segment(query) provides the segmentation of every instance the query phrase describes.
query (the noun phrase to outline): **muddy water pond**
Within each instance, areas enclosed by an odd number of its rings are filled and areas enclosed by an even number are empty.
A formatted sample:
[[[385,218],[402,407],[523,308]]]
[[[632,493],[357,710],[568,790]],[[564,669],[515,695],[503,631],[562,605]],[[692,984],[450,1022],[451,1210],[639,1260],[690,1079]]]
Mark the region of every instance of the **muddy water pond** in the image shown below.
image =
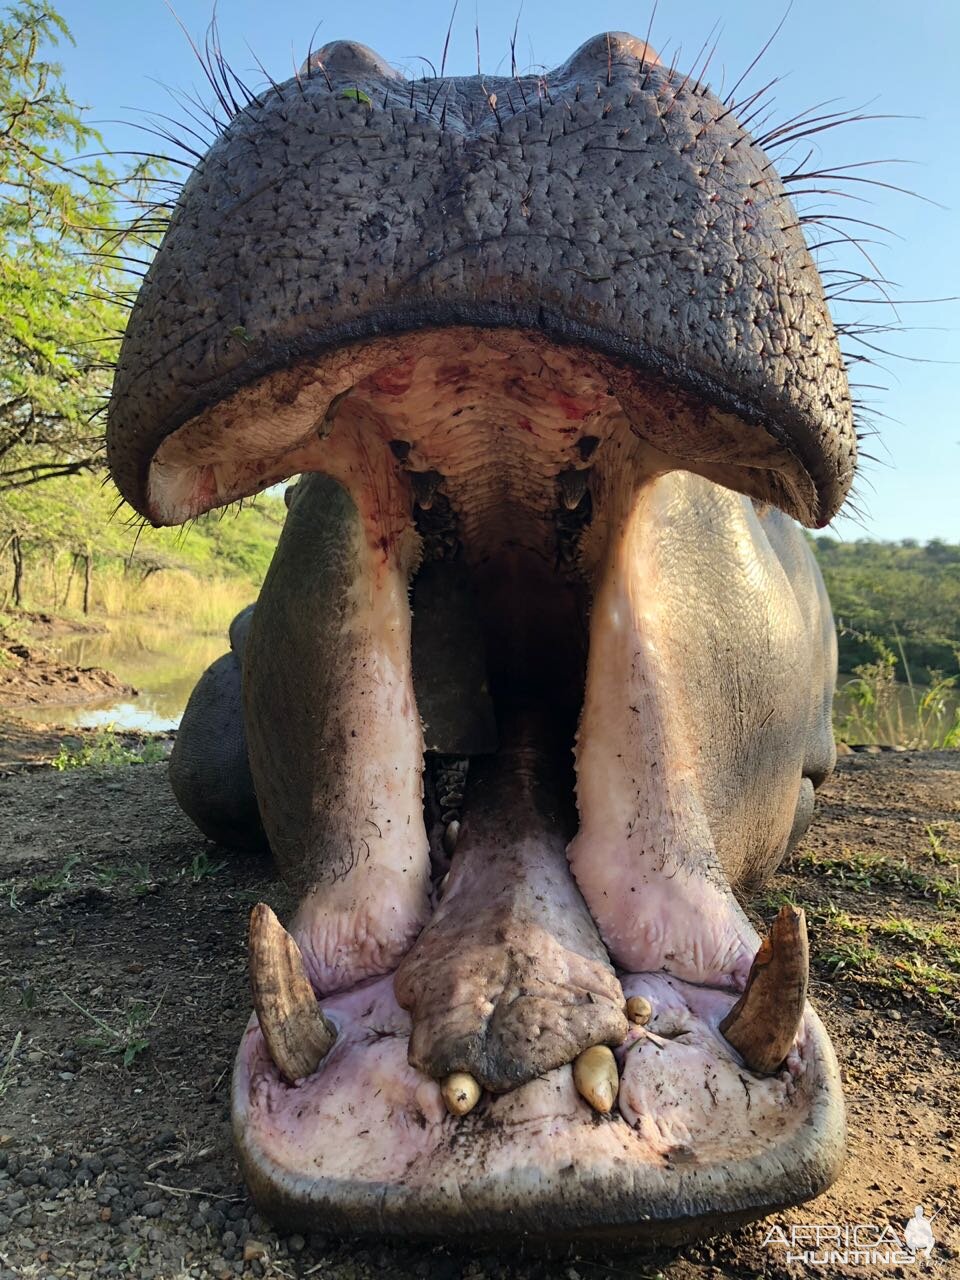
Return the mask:
[[[68,726],[99,727],[110,725],[119,730],[163,731],[176,728],[193,687],[204,668],[228,649],[227,635],[194,633],[148,619],[131,619],[104,631],[58,637],[54,644],[58,658],[74,666],[105,668],[140,691],[136,698],[109,696],[102,702],[78,707],[45,706],[17,712],[24,718],[38,722],[55,722]],[[894,686],[892,702],[886,713],[872,719],[859,713],[851,688],[851,675],[840,675],[834,709],[836,726],[845,728],[845,737],[850,741],[925,742],[934,726],[929,723],[925,733],[917,711],[917,702],[924,692],[920,687],[911,690],[905,685]],[[946,694],[940,724],[945,727],[953,723],[960,703],[960,692]]]
[[[100,727],[110,725],[119,730],[164,731],[177,727],[190,692],[203,670],[230,647],[226,635],[192,633],[144,619],[124,622],[107,631],[57,637],[51,645],[62,662],[81,667],[102,667],[139,691],[138,696],[118,698],[114,692],[103,701],[78,707],[46,705],[17,711],[20,718],[37,722],[54,722],[67,726]]]

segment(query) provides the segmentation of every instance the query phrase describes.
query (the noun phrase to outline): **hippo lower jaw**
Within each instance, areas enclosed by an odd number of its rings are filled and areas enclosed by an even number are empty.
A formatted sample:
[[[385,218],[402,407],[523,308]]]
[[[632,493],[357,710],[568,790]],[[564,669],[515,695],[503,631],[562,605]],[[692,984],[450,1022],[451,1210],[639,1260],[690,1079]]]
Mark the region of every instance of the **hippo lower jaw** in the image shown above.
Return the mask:
[[[358,1233],[562,1241],[622,1239],[676,1242],[719,1231],[818,1195],[835,1179],[843,1157],[843,1113],[836,1061],[821,1022],[808,1007],[795,1050],[778,1076],[762,1078],[747,1071],[716,1030],[730,997],[659,975],[620,975],[625,993],[645,993],[656,1008],[654,1020],[616,1052],[621,1075],[617,1108],[605,1117],[590,1108],[574,1087],[572,1066],[562,1066],[506,1094],[486,1095],[464,1118],[447,1114],[436,1085],[407,1064],[409,1019],[397,1005],[390,975],[322,1002],[338,1030],[337,1044],[313,1076],[287,1086],[268,1057],[254,1014],[243,1039],[233,1079],[233,1123],[244,1176],[256,1202],[276,1220],[291,1227]]]
[[[834,1051],[805,997],[806,965],[775,980],[748,1036],[729,1024],[740,993],[769,958],[729,887],[769,868],[789,843],[813,775],[797,725],[807,711],[781,692],[810,685],[804,628],[762,521],[748,500],[677,467],[779,476],[782,453],[770,437],[697,456],[699,419],[675,396],[634,389],[647,408],[641,439],[610,366],[524,332],[457,329],[386,340],[311,368],[249,389],[172,435],[153,461],[151,492],[156,505],[210,506],[210,486],[250,488],[250,467],[277,475],[322,468],[294,495],[284,537],[300,541],[294,561],[280,547],[255,612],[242,668],[250,761],[264,823],[282,870],[304,895],[291,929],[296,945],[259,936],[252,961],[258,1007],[241,1042],[233,1083],[233,1121],[244,1172],[255,1198],[278,1220],[354,1232],[678,1239],[814,1197],[837,1176],[845,1135]],[[689,668],[728,704],[734,682],[743,741],[703,745],[682,685]],[[612,1047],[617,1072],[610,1101],[576,1083],[574,1063],[596,1045]],[[445,795],[431,776],[423,819],[424,747],[443,760],[471,756],[466,794]],[[750,620],[752,637],[730,667],[720,616]],[[628,1024],[624,1001],[639,995],[650,1005],[646,1024]],[[449,1082],[466,1074],[471,1084],[458,1105]],[[691,592],[699,598],[694,622],[682,615]],[[217,464],[203,461],[215,425]]]

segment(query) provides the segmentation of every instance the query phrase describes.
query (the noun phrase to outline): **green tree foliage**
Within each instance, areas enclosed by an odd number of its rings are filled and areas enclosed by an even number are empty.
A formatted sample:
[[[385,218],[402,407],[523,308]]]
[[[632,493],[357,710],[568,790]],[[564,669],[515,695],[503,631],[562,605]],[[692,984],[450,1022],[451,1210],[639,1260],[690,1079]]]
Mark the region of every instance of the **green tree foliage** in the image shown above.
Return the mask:
[[[153,226],[150,212],[122,227],[130,200],[146,209],[149,185],[158,176],[145,161],[126,174],[115,173],[102,160],[76,158],[81,151],[96,152],[103,144],[63,85],[60,66],[45,59],[44,50],[72,37],[56,10],[40,0],[24,0],[0,12],[0,495],[15,488],[102,465],[102,434],[95,416],[109,388],[109,365],[126,319],[124,262],[150,255]]]
[[[898,544],[863,541],[844,543],[823,535],[812,540],[838,622],[841,670],[847,672],[876,659],[877,650],[868,637],[876,637],[897,660],[897,679],[905,680],[904,656],[914,680],[927,681],[932,671],[952,676],[960,667],[960,546],[935,540],[922,547],[910,538]]]

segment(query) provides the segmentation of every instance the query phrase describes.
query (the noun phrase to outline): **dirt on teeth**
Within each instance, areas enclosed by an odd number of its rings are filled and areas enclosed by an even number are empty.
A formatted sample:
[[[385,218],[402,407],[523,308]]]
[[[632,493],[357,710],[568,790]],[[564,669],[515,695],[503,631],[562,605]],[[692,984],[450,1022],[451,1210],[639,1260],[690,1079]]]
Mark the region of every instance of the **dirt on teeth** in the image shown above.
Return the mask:
[[[455,1072],[446,1078],[441,1088],[441,1092],[446,1108],[451,1115],[462,1116],[473,1110],[481,1096],[480,1086],[471,1074],[463,1072]]]

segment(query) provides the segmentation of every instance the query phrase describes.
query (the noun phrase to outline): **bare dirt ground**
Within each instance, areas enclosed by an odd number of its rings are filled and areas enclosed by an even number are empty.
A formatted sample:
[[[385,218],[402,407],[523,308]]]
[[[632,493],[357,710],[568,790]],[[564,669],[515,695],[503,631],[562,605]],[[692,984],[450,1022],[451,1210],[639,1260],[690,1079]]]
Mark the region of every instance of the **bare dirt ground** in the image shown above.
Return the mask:
[[[766,921],[786,897],[807,907],[814,956],[813,995],[841,1057],[849,1109],[850,1157],[840,1181],[817,1202],[680,1251],[541,1258],[444,1246],[336,1239],[319,1228],[311,1237],[277,1235],[249,1203],[237,1172],[229,1129],[229,1070],[249,1009],[245,970],[245,930],[250,906],[265,897],[283,914],[291,904],[263,860],[223,853],[196,833],[172,802],[162,764],[66,771],[18,767],[0,780],[0,1277],[324,1277],[333,1280],[415,1277],[448,1280],[590,1280],[622,1276],[696,1280],[718,1277],[907,1276],[924,1272],[950,1280],[960,1272],[960,752],[846,756],[824,792],[815,828],[787,867],[747,905]],[[771,1226],[889,1224],[899,1232],[918,1203],[932,1216],[937,1243],[929,1263],[817,1267],[787,1261],[784,1245],[763,1243]]]

